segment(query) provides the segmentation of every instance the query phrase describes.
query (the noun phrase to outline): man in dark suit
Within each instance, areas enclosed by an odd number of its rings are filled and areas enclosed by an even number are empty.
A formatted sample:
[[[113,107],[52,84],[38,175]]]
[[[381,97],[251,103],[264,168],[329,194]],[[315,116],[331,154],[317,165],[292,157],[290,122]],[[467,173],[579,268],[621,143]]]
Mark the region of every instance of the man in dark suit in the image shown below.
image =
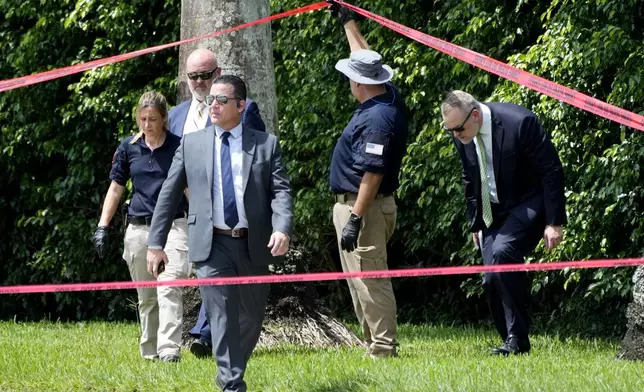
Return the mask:
[[[469,93],[454,91],[448,94],[441,107],[445,128],[452,136],[463,166],[462,176],[465,188],[470,227],[475,245],[481,249],[485,265],[514,264],[524,262],[524,258],[543,237],[546,249],[554,249],[563,238],[562,226],[566,221],[563,169],[556,150],[534,114],[521,106],[507,103],[479,103]],[[492,350],[493,354],[504,355],[530,352],[527,277],[526,272],[485,273],[484,285],[495,326],[504,342],[501,346]]]
[[[167,178],[159,194],[149,231],[148,244],[148,270],[156,276],[162,263],[168,258],[163,251],[176,206],[180,202],[184,189],[190,188],[188,223],[188,258],[196,265],[197,278],[269,275],[268,265],[281,262],[288,248],[292,227],[293,202],[291,189],[282,159],[280,146],[276,136],[255,130],[242,124],[242,114],[245,106],[246,88],[242,80],[234,76],[222,75],[214,81],[209,96],[204,98],[210,106],[211,127],[186,135],[176,153]],[[207,316],[212,329],[212,348],[218,366],[217,385],[225,391],[247,391],[243,377],[247,362],[260,336],[268,292],[268,284],[233,286],[199,286]]]
[[[190,91],[192,95],[192,99],[174,107],[169,112],[169,127],[171,132],[180,137],[203,129],[212,125],[208,112],[209,108],[204,99],[209,93],[214,80],[221,75],[222,70],[219,66],[215,53],[205,48],[199,48],[190,53],[186,62],[187,80]],[[211,337],[211,331],[203,304],[202,304],[197,321],[190,333],[194,339],[190,346],[190,351],[199,358],[210,357],[213,349],[210,345]],[[261,117],[258,106],[255,102],[247,98],[245,107],[242,113],[242,124],[255,130],[265,132],[265,125]]]
[[[221,75],[222,70],[218,65],[215,53],[205,48],[200,48],[192,52],[188,57],[186,64],[187,82],[193,98],[174,107],[169,112],[169,127],[171,132],[180,137],[213,125],[208,115],[208,108],[204,101],[205,97],[209,92],[215,78]],[[261,117],[258,105],[247,97],[245,109],[242,114],[242,123],[258,131],[265,131],[265,125]]]

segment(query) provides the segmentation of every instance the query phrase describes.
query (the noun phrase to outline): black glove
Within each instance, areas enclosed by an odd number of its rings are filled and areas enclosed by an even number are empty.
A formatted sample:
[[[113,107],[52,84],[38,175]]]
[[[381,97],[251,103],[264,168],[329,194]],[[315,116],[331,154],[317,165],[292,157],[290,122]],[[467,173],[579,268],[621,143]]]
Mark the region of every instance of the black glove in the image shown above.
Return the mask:
[[[103,259],[107,251],[109,240],[109,226],[99,226],[92,237],[92,243],[97,252],[100,259]]]
[[[341,249],[346,251],[351,252],[358,246],[358,238],[361,227],[362,219],[363,218],[358,216],[353,213],[352,212],[347,223],[343,229],[341,239]]]
[[[326,0],[330,5],[329,9],[331,13],[332,17],[338,19],[342,27],[349,21],[353,19],[353,13],[347,8],[339,4],[334,0]]]

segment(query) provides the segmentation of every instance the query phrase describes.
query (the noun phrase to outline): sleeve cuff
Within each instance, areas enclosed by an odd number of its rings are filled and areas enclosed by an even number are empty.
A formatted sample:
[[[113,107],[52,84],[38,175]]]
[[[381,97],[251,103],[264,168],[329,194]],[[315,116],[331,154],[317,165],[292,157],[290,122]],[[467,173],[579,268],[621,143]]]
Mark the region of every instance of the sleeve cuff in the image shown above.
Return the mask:
[[[115,182],[119,185],[122,186],[126,186],[127,184],[127,180],[124,181],[119,178],[110,177],[110,181],[111,180]]]
[[[379,174],[385,174],[386,170],[385,171],[385,167],[376,166],[360,165],[354,165],[353,167],[358,170],[364,172],[374,173]]]

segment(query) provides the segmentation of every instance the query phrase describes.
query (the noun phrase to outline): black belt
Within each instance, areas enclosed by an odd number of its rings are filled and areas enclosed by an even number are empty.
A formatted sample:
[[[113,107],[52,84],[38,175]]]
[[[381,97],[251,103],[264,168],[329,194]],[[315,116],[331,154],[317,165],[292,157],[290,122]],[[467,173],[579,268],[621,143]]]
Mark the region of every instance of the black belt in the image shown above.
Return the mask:
[[[145,225],[150,226],[152,218],[152,216],[128,216],[128,221],[130,224],[139,225]],[[185,218],[186,214],[182,212],[183,213],[178,213],[174,216],[173,220],[176,219]]]
[[[346,203],[348,201],[353,201],[357,200],[357,198],[358,194],[352,193],[339,193],[341,194],[336,194],[334,195],[336,202],[342,203]],[[380,199],[388,197],[393,196],[393,193],[389,193],[383,194],[384,193],[380,193],[375,196],[375,199]]]
[[[226,229],[228,230],[219,229],[215,227],[213,227],[213,234],[217,235],[221,235],[228,236],[235,238],[244,238],[248,236],[248,229],[246,228]]]

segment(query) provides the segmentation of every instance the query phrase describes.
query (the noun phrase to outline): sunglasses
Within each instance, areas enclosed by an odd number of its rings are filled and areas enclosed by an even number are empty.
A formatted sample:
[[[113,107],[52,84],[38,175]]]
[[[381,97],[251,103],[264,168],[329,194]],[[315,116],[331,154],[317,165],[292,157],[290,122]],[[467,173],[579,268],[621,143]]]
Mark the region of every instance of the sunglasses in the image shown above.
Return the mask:
[[[472,108],[462,123],[458,126],[452,128],[448,128],[444,127],[444,130],[449,133],[457,133],[462,132],[465,130],[464,126],[465,124],[469,119],[471,115],[476,108]]]
[[[214,74],[219,68],[207,72],[197,73],[198,72],[187,73],[187,77],[191,80],[195,81],[199,79],[204,80],[202,81],[208,80],[212,78]]]
[[[228,103],[229,100],[237,100],[239,101],[243,99],[239,98],[233,97],[228,97],[224,95],[219,95],[215,96],[211,95],[206,95],[205,100],[206,104],[210,106],[211,105],[216,101],[220,104],[224,105]]]

